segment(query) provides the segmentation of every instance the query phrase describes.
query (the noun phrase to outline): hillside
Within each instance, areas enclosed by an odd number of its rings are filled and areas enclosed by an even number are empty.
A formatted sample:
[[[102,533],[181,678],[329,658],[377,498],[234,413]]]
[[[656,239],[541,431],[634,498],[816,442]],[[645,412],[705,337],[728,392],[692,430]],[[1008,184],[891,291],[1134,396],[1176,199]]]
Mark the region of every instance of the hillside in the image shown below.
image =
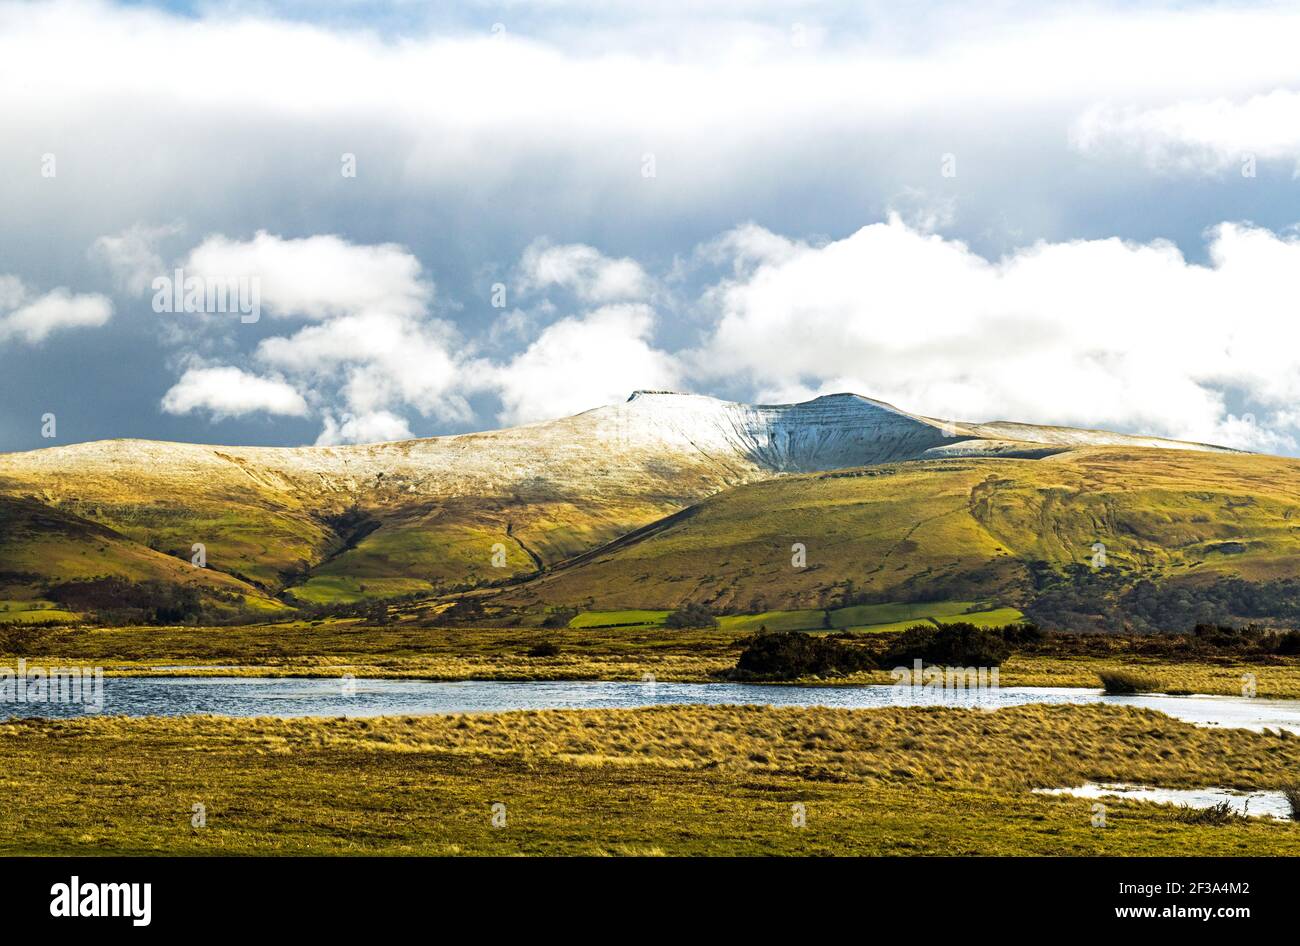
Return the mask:
[[[794,476],[739,487],[503,595],[503,600],[522,607],[573,606],[586,609],[671,608],[689,600],[723,611],[759,612],[833,607],[864,601],[984,600],[1020,607],[1030,604],[1046,576],[1063,573],[1071,566],[1090,574],[1096,542],[1105,545],[1106,565],[1098,574],[1137,574],[1161,582],[1204,584],[1229,575],[1257,582],[1300,576],[1300,460],[1241,454],[1215,454],[1123,447],[1086,447],[1035,459],[978,458],[907,462],[854,470]],[[795,542],[806,547],[806,568],[791,564]]]
[[[163,558],[188,563],[193,543],[205,544],[210,571],[228,576],[257,595],[310,603],[332,603],[449,592],[535,574],[608,543],[734,487],[822,471],[930,459],[934,470],[978,457],[1043,458],[1084,443],[1177,448],[1182,455],[1202,457],[1220,448],[1094,431],[1000,423],[973,424],[922,417],[858,395],[831,395],[800,404],[752,406],[693,395],[638,391],[626,403],[598,408],[573,417],[511,429],[403,442],[341,447],[251,448],[118,440],[0,455],[0,494],[112,532],[111,544],[73,530],[60,539],[109,575],[132,570],[135,562]],[[63,578],[63,555],[46,554],[38,529],[11,533],[8,554],[24,560],[28,596]]]
[[[189,593],[208,613],[284,611],[284,606],[247,583],[212,569],[194,567],[188,550],[183,560],[135,543],[104,526],[29,500],[0,498],[0,621],[28,618],[38,620],[72,616],[95,607],[146,608],[173,607]],[[128,583],[132,591],[124,594],[121,587],[107,586],[115,592],[112,601],[104,600],[104,588],[85,587],[88,579],[106,578]]]

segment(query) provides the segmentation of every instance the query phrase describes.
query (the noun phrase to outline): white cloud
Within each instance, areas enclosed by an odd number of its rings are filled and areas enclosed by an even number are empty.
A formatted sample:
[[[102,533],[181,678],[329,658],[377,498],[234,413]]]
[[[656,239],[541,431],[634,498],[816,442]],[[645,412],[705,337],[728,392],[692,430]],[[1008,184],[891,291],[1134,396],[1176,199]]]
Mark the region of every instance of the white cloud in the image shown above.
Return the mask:
[[[498,419],[504,424],[517,424],[574,414],[595,407],[624,400],[636,388],[675,388],[681,378],[673,357],[653,347],[650,340],[654,324],[653,310],[642,304],[607,305],[580,317],[565,318],[548,326],[526,350],[494,372],[503,407]]]
[[[697,378],[707,381],[747,379],[757,391],[782,398],[844,389],[883,398],[915,412],[973,420],[1005,419],[1108,427],[1247,446],[1294,446],[1297,432],[1285,414],[1300,398],[1300,321],[1295,317],[1294,282],[1300,267],[1300,241],[1246,225],[1223,224],[1210,233],[1210,266],[1193,265],[1169,243],[1134,244],[1114,239],[1035,244],[990,263],[959,242],[916,231],[895,218],[820,247],[806,246],[723,281],[708,294],[717,321],[705,346],[687,356]],[[1228,393],[1235,391],[1259,407],[1258,421],[1243,427],[1226,409]]]
[[[358,415],[401,406],[413,407],[422,414],[446,421],[464,421],[471,415],[462,391],[464,360],[453,348],[456,336],[449,325],[434,319],[410,319],[384,312],[369,312],[342,316],[317,325],[309,325],[290,336],[276,336],[262,340],[255,355],[259,361],[316,384],[335,387],[350,410]]]
[[[21,279],[12,275],[0,275],[0,312],[8,311],[19,306],[27,296],[27,289]]]
[[[456,350],[457,334],[452,326],[428,314],[435,287],[423,277],[421,263],[407,249],[393,244],[359,245],[328,234],[290,240],[259,231],[250,241],[239,241],[215,234],[193,249],[180,264],[188,277],[255,277],[259,283],[262,304],[274,314],[317,320],[292,334],[264,337],[250,360],[291,379],[326,407],[323,443],[354,442],[364,438],[397,439],[411,435],[405,421],[391,411],[406,407],[443,421],[465,421],[470,415],[463,387],[464,354]],[[287,414],[306,414],[308,405],[287,382],[264,382],[235,368],[190,370],[164,399],[164,408],[176,414],[204,408],[219,416],[234,416],[258,409]],[[243,396],[230,392],[227,382],[239,380],[248,391]],[[329,410],[342,409],[341,422]]]
[[[1135,243],[1112,239],[1033,244],[991,262],[958,241],[912,228],[896,216],[840,239],[812,245],[747,224],[699,246],[694,257],[721,267],[726,276],[686,303],[704,326],[701,345],[674,352],[655,345],[657,313],[648,303],[611,303],[550,322],[520,353],[496,361],[477,357],[451,325],[433,317],[363,308],[263,340],[249,359],[278,377],[251,402],[264,405],[278,391],[281,414],[306,413],[300,391],[323,410],[322,444],[409,437],[409,411],[444,422],[465,423],[474,418],[468,398],[476,393],[499,396],[501,424],[529,423],[620,401],[636,388],[730,388],[757,400],[796,400],[833,391],[857,391],[932,416],[1104,427],[1267,450],[1293,449],[1300,434],[1293,405],[1300,402],[1300,320],[1293,318],[1291,286],[1300,267],[1300,240],[1243,224],[1222,224],[1209,233],[1209,264],[1192,264],[1168,242]],[[166,398],[167,410],[205,409],[225,415],[258,408],[232,399],[237,384],[200,384],[220,377],[191,370]],[[510,325],[525,332],[537,313],[554,311],[545,299],[531,313],[515,312]]]
[[[825,25],[799,11],[810,44],[798,45],[785,11],[737,8],[699,29],[695,10],[624,10],[616,28],[571,22],[533,37],[510,30],[498,40],[483,30],[412,31],[385,41],[376,31],[280,22],[251,10],[234,17],[219,3],[192,16],[78,0],[37,4],[0,0],[0,106],[5,144],[47,139],[49,129],[65,129],[66,151],[96,150],[51,198],[59,211],[90,204],[106,215],[187,202],[187,214],[227,221],[240,209],[251,226],[265,206],[301,210],[363,188],[375,218],[438,206],[450,226],[471,226],[490,197],[506,206],[629,228],[725,208],[732,222],[757,200],[788,193],[797,202],[877,206],[904,185],[933,183],[940,153],[961,150],[963,174],[980,172],[981,190],[1010,198],[1022,192],[1024,174],[1053,175],[1043,150],[1059,151],[1068,122],[1091,103],[1140,95],[1143,109],[1224,95],[1239,99],[1300,84],[1300,11],[1280,6],[1137,10],[1112,5],[1036,10],[1017,3],[978,15],[951,3],[917,12],[827,10]],[[30,187],[17,174],[0,176],[0,205],[37,209]],[[158,137],[157,115],[168,115],[168,131],[140,174],[138,141]],[[257,71],[220,69],[232,48],[262,65]],[[358,156],[358,180],[341,180],[337,159],[345,150]],[[655,153],[658,178],[641,178],[642,154]],[[76,68],[48,70],[53,52]],[[535,17],[541,26],[563,12]]]
[[[288,239],[260,231],[249,241],[236,241],[221,235],[211,236],[191,251],[182,264],[186,275],[223,279],[248,277],[258,279],[262,303],[274,315],[322,319],[364,311],[378,311],[405,318],[422,314],[432,297],[432,285],[422,278],[420,263],[407,249],[394,244],[356,245],[334,235],[316,235],[300,239]]]
[[[640,300],[649,292],[649,281],[643,268],[631,258],[609,258],[593,247],[581,244],[554,245],[543,239],[534,242],[526,248],[520,263],[520,282],[522,291],[531,292],[557,286],[570,290],[582,300],[595,303]]]
[[[107,265],[121,289],[132,295],[143,295],[154,278],[161,275],[170,275],[159,252],[158,245],[161,240],[180,233],[182,228],[179,223],[156,226],[138,223],[121,232],[96,238],[89,255]]]
[[[320,442],[327,444],[410,437],[405,409],[445,422],[464,423],[474,417],[467,398],[476,391],[500,394],[503,419],[518,422],[555,417],[625,398],[634,387],[666,387],[679,378],[673,359],[650,345],[655,313],[644,304],[612,304],[549,324],[528,348],[503,365],[476,358],[452,325],[427,313],[433,287],[420,277],[420,263],[403,248],[356,246],[329,236],[287,241],[263,234],[246,244],[212,236],[188,256],[187,272],[227,275],[258,272],[263,278],[263,302],[320,320],[291,334],[263,338],[250,360],[289,379],[325,408]],[[641,266],[630,260],[613,260],[589,247],[538,243],[530,248],[519,265],[535,290],[562,287],[588,301],[645,293],[648,280]],[[164,400],[164,408],[175,413],[205,408],[223,417],[269,406],[276,392],[266,387],[251,388],[246,407],[234,392],[235,371],[245,383],[255,378],[234,368],[190,370]],[[502,332],[527,332],[534,316],[553,310],[543,298],[532,313],[514,312]],[[289,405],[307,410],[302,399],[278,402],[283,414]]]
[[[0,341],[16,337],[30,344],[40,343],[54,332],[70,328],[97,327],[107,324],[113,313],[113,306],[108,298],[99,294],[75,294],[65,288],[58,288],[34,298],[18,278],[11,276],[0,276]]]
[[[1071,144],[1078,150],[1090,153],[1137,154],[1149,167],[1162,171],[1216,173],[1231,169],[1250,170],[1246,161],[1300,160],[1300,92],[1281,89],[1237,101],[1224,98],[1183,102],[1146,108],[1097,105],[1082,113],[1071,129]]]
[[[358,416],[345,414],[339,419],[327,414],[324,419],[324,427],[316,442],[316,446],[329,446],[348,443],[369,443],[412,439],[413,435],[404,419],[387,411],[376,411]]]
[[[308,412],[307,402],[292,386],[280,379],[260,377],[231,366],[190,367],[162,398],[162,409],[168,413],[181,415],[203,410],[210,412],[215,419],[238,417],[257,412],[286,416],[305,416]]]

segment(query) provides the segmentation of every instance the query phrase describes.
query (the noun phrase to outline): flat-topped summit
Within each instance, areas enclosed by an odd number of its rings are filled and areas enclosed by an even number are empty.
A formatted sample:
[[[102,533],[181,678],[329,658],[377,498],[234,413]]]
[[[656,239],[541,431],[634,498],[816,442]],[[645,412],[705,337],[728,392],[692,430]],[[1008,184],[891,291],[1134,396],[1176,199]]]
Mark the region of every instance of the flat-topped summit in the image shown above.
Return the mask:
[[[512,479],[511,473],[546,479],[564,475],[555,461],[580,460],[589,471],[627,464],[642,470],[650,456],[661,463],[671,454],[703,455],[709,465],[747,468],[742,477],[785,472],[810,472],[910,459],[952,456],[1041,454],[1043,448],[1119,445],[1217,451],[1227,448],[1107,431],[1006,422],[976,423],[938,419],[910,413],[889,403],[846,391],[787,404],[748,404],[683,392],[644,389],[634,391],[624,403],[591,409],[575,416],[513,428],[393,442],[325,447],[237,447],[140,440],[105,440],[0,456],[0,470],[39,469],[51,472],[154,465],[171,461],[178,469],[230,464],[274,470],[280,475],[356,479],[383,472],[410,485],[409,477],[476,481]]]

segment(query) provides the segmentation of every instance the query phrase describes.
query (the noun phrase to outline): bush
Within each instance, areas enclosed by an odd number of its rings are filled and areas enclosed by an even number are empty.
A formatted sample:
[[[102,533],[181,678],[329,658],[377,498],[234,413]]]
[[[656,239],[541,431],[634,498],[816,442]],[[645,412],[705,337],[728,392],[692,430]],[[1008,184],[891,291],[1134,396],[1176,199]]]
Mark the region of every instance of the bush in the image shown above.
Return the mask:
[[[1128,695],[1147,692],[1155,692],[1161,690],[1161,684],[1152,678],[1125,670],[1115,670],[1111,671],[1099,671],[1098,675],[1107,694],[1118,695]]]
[[[697,604],[687,604],[682,607],[668,614],[664,622],[666,627],[677,629],[686,628],[718,628],[718,620],[707,607]]]
[[[1276,653],[1280,655],[1300,655],[1300,632],[1294,631],[1289,631],[1279,636],[1276,646]]]
[[[847,674],[874,668],[876,662],[865,648],[824,637],[813,636],[802,632],[758,633],[747,639],[731,677],[737,679],[764,680],[791,680],[809,676],[825,676],[835,674]]]
[[[1035,624],[1026,622],[1006,625],[992,632],[1000,635],[1006,644],[1014,649],[1026,645],[1040,643],[1046,639],[1046,633]]]
[[[924,664],[944,666],[998,666],[1010,655],[1010,647],[1001,633],[980,628],[966,621],[938,626],[918,625],[901,632],[891,643],[882,661],[885,666],[908,666],[918,659]]]
[[[551,641],[544,641],[534,644],[527,652],[527,656],[535,658],[548,658],[558,656],[561,652],[561,648],[555,643]]]

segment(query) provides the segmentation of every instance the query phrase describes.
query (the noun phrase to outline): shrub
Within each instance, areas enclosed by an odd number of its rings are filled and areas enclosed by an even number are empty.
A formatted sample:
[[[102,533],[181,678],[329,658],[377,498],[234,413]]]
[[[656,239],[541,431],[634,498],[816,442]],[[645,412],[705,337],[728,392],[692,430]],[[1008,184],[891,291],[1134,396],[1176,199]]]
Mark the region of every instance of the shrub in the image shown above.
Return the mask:
[[[1161,684],[1153,678],[1129,671],[1123,670],[1098,671],[1105,693],[1115,695],[1127,695],[1148,692],[1153,692],[1161,690]]]
[[[1193,808],[1185,805],[1178,813],[1177,820],[1189,824],[1219,826],[1241,820],[1244,816],[1236,812],[1229,801],[1223,801],[1206,808]]]
[[[685,628],[714,628],[718,626],[718,622],[716,618],[708,608],[699,604],[687,604],[668,614],[664,622],[666,627],[678,629]]]
[[[991,632],[999,634],[1006,643],[1013,648],[1019,647],[1024,645],[1040,643],[1046,639],[1046,633],[1033,623],[1026,622],[1006,625]]]
[[[544,641],[534,644],[527,652],[527,656],[535,658],[548,658],[558,656],[561,652],[561,648],[555,643],[551,641]]]
[[[946,666],[998,666],[1010,655],[1010,648],[1001,633],[984,630],[966,621],[938,626],[918,625],[901,632],[891,643],[883,659],[884,666],[897,666],[908,665],[919,659],[924,664]]]
[[[1300,655],[1300,632],[1296,631],[1289,631],[1279,636],[1276,645],[1276,652],[1280,655]]]
[[[860,646],[842,643],[838,640],[793,631],[757,634],[747,639],[732,675],[735,679],[768,680],[790,680],[808,676],[825,676],[835,674],[847,674],[873,668],[875,663],[870,652]]]

